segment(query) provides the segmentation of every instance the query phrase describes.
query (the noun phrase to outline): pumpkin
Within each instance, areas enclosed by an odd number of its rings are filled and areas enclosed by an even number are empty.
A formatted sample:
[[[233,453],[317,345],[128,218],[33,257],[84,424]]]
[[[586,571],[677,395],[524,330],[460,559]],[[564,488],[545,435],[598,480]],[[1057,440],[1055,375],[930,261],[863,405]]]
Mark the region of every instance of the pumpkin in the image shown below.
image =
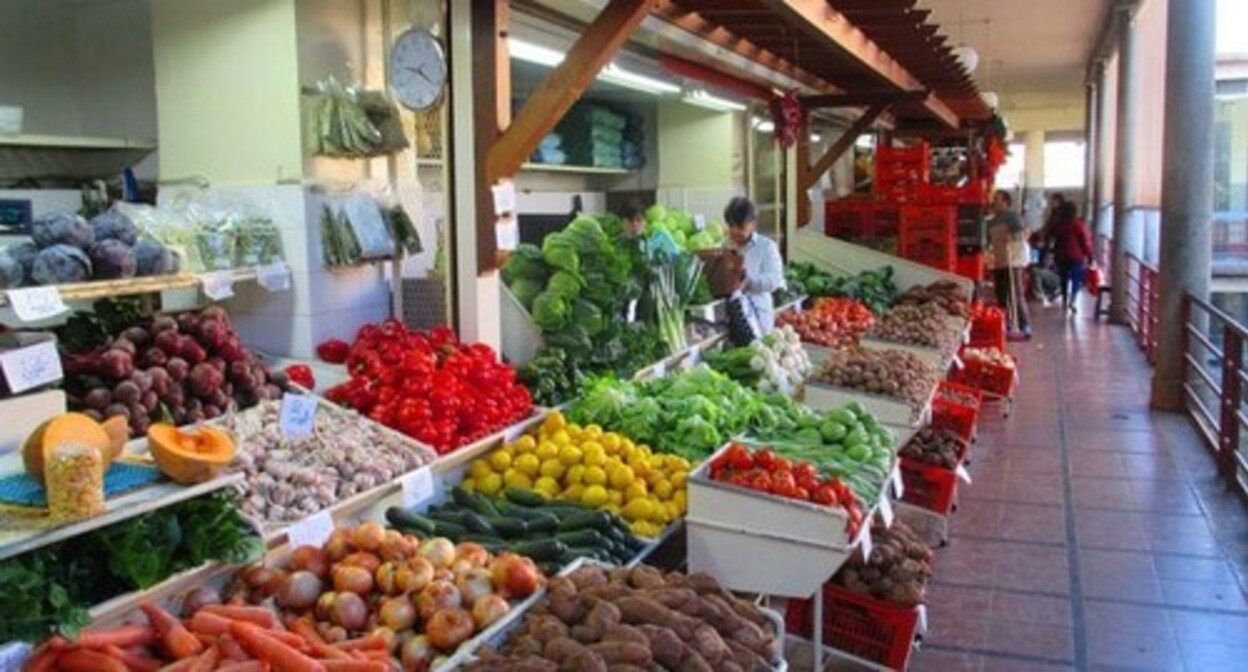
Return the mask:
[[[27,438],[22,447],[23,462],[27,473],[37,480],[43,483],[45,462],[51,451],[61,444],[70,443],[86,445],[99,450],[103,460],[103,469],[106,471],[125,444],[124,439],[118,443],[102,425],[89,416],[81,413],[70,412],[55,417],[39,425]],[[121,418],[123,425],[126,419]]]
[[[191,484],[203,482],[211,479],[232,461],[235,453],[235,443],[225,432],[208,426],[202,426],[185,431],[166,423],[154,423],[147,432],[149,449],[161,471],[178,483]]]
[[[130,426],[125,416],[119,415],[108,418],[100,425],[108,435],[110,440],[110,450],[104,454],[106,471],[109,464],[121,456],[130,437]]]

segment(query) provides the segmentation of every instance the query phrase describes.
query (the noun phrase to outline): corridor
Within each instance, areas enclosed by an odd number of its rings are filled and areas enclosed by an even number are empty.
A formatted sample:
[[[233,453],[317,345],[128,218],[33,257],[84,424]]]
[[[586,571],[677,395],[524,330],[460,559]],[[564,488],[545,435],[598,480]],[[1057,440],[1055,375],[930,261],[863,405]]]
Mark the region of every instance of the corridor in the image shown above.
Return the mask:
[[[1149,369],[1126,329],[1094,323],[1089,316],[1064,319],[1057,308],[1035,308],[1036,339],[1010,348],[1019,357],[1022,382],[1012,415],[1004,419],[998,404],[982,419],[971,471],[975,483],[962,489],[960,508],[951,521],[951,543],[936,554],[934,583],[929,588],[930,631],[911,664],[914,670],[1244,670],[1248,662],[1248,506],[1222,489],[1213,461],[1184,417],[1148,413]]]

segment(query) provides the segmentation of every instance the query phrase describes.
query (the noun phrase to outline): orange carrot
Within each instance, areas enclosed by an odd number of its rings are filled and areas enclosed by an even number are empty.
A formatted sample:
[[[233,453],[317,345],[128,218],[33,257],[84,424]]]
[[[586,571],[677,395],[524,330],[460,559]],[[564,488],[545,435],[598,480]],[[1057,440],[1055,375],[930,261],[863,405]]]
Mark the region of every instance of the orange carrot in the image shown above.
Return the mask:
[[[359,649],[349,652],[354,656],[360,659],[390,659],[390,653],[387,649],[383,648],[381,649]]]
[[[371,635],[337,643],[334,646],[339,649],[349,651],[363,649],[383,649],[387,648],[388,643],[385,637],[378,635]]]
[[[392,668],[391,664],[387,661],[369,660],[365,661],[359,660],[327,660],[322,662],[328,672],[389,672]]]
[[[166,652],[172,657],[179,660],[192,657],[202,652],[205,648],[204,644],[188,631],[186,627],[177,619],[160,607],[148,601],[142,601],[139,606],[151,623]]]
[[[65,650],[63,646],[52,646],[50,642],[45,644],[35,651],[33,655],[27,660],[23,666],[23,672],[50,672],[55,669],[60,655]]]
[[[236,640],[227,633],[217,638],[217,646],[221,648],[223,659],[235,661],[247,661],[252,659],[241,647]]]
[[[186,625],[190,631],[198,635],[204,635],[214,637],[228,633],[231,619],[201,610],[187,621]]]
[[[128,672],[126,664],[119,660],[99,651],[79,648],[63,652],[57,660],[57,669],[66,672]]]
[[[261,661],[253,660],[246,660],[248,661],[235,662],[221,665],[217,668],[217,672],[268,672],[269,668],[268,664]]]
[[[310,645],[327,643],[316,629],[315,624],[309,619],[305,617],[297,619],[290,625],[290,630],[304,639]]]
[[[253,624],[235,621],[230,624],[230,633],[248,653],[260,660],[270,663],[277,672],[324,672],[325,668],[320,662],[305,655],[295,648],[273,637],[271,632],[268,632]]]
[[[109,645],[103,649],[105,653],[123,662],[131,672],[155,672],[160,669],[162,663],[148,654],[146,650],[138,647],[123,649],[113,645]]]
[[[188,672],[196,659],[192,657],[188,657],[177,661],[161,668],[159,672]]]
[[[109,645],[113,645],[123,649],[135,646],[145,646],[155,643],[156,637],[152,627],[144,625],[123,625],[116,628],[84,631],[71,643],[81,648],[102,649]]]
[[[203,653],[196,657],[193,665],[189,668],[188,672],[210,672],[216,668],[221,659],[221,652],[219,648],[214,645],[207,648]]]
[[[277,629],[281,627],[278,617],[272,610],[262,607],[215,605],[205,605],[200,611],[231,619],[250,622],[267,629]]]

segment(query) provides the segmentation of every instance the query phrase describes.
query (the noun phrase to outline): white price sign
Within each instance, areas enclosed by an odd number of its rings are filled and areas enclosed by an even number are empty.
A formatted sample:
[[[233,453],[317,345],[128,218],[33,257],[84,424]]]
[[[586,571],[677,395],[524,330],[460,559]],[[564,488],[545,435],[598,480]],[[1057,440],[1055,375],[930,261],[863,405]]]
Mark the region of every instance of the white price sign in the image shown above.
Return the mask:
[[[432,497],[434,490],[432,471],[429,467],[424,467],[403,477],[401,481],[403,507],[408,508],[416,506]]]
[[[290,547],[309,546],[321,547],[330,537],[334,529],[334,522],[331,514],[328,510],[324,510],[294,523],[288,527],[286,531]]]
[[[667,364],[665,361],[661,361],[655,365],[653,370],[656,377],[661,378],[665,376],[667,372]]]
[[[257,282],[262,287],[270,292],[281,292],[289,290],[291,285],[291,272],[285,261],[278,261],[257,268]]]
[[[234,282],[233,272],[228,270],[205,273],[201,276],[201,280],[205,296],[214,301],[219,301],[232,298],[234,294],[233,286]]]
[[[886,527],[891,527],[895,518],[894,511],[890,500],[886,493],[880,500],[879,510],[880,516],[882,521]]]
[[[496,244],[498,249],[502,251],[514,251],[518,247],[520,239],[518,226],[514,217],[501,217],[496,223]]]
[[[294,439],[303,438],[311,435],[315,428],[315,421],[318,404],[317,399],[309,395],[289,394],[283,395],[280,417],[280,429],[284,437]]]
[[[693,225],[696,231],[700,232],[705,229],[707,224],[705,215],[701,213],[698,213],[693,215]]]
[[[864,560],[868,561],[873,551],[873,542],[871,534],[871,521],[868,519],[863,519],[862,526],[855,544],[861,548]]]
[[[891,476],[894,493],[897,498],[900,499],[904,497],[904,483],[900,468],[895,467],[892,472]]]
[[[60,358],[54,341],[46,341],[37,344],[0,354],[0,368],[2,368],[11,393],[18,394],[41,385],[60,380],[63,376]]]
[[[68,312],[69,308],[65,304],[56,286],[32,287],[31,288],[8,290],[7,297],[15,313],[20,320],[27,323],[42,321]]]
[[[516,212],[516,193],[514,183],[509,180],[505,180],[491,187],[495,216],[500,217],[507,214]]]
[[[972,479],[969,473],[962,464],[958,464],[955,470],[956,475],[967,484],[972,484]]]

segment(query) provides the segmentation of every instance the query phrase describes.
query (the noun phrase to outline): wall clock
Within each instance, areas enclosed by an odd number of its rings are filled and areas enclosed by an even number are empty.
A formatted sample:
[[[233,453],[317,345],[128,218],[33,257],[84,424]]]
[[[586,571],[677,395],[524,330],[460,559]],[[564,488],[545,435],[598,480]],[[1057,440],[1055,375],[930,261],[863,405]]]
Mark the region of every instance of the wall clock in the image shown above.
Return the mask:
[[[414,28],[402,33],[392,47],[389,63],[389,84],[397,100],[405,106],[414,110],[427,110],[441,101],[448,74],[445,52],[441,44],[433,34],[424,29]]]

